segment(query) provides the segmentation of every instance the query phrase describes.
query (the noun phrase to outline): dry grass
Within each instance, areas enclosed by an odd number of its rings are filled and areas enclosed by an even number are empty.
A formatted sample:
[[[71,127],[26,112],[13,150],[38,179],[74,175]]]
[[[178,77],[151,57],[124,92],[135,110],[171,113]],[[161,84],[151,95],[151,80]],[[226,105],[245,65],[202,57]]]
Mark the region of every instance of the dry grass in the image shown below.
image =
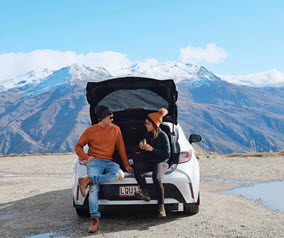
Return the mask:
[[[208,157],[215,158],[222,156],[220,155],[216,152],[211,152],[207,153],[202,150],[199,148],[195,148],[195,153],[197,158],[200,159],[198,158],[203,157],[210,158]]]
[[[216,152],[211,152],[207,153],[202,150],[199,148],[195,148],[196,156],[197,158],[204,157],[208,157],[206,158],[212,157],[210,158],[225,157],[258,157],[277,156],[284,156],[284,150],[277,152],[269,152],[257,153],[253,152],[243,153],[235,153],[231,154],[221,155]],[[33,156],[41,156],[50,155],[62,155],[75,154],[71,152],[67,152],[69,153],[45,153],[39,154],[41,153],[33,154],[26,154],[28,153],[22,154],[16,154],[0,155],[0,157],[14,157]]]
[[[68,153],[43,153],[27,154],[28,153],[22,154],[12,154],[4,155],[0,155],[0,157],[17,157],[32,156],[38,156],[53,155],[62,155],[75,154],[71,152],[66,152]]]
[[[255,153],[251,152],[247,153],[235,153],[226,155],[226,157],[262,157],[275,156],[284,155],[284,150],[277,152],[271,152]]]
[[[255,152],[241,153],[237,153],[221,155],[216,152],[211,152],[207,153],[202,150],[199,148],[195,148],[196,153],[196,157],[198,158],[203,157],[209,158],[226,157],[261,157],[278,156],[284,156],[284,150],[277,152],[265,152],[259,153]]]

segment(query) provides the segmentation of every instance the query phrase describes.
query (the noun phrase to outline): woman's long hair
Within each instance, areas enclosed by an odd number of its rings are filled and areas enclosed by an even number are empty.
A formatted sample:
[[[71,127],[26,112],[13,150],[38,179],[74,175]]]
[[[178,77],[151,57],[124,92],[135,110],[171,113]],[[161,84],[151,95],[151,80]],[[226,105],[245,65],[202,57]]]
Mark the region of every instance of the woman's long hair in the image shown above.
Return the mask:
[[[152,124],[154,129],[150,132],[148,133],[151,133],[154,139],[156,139],[158,136],[159,131],[159,127],[154,123],[150,121]]]

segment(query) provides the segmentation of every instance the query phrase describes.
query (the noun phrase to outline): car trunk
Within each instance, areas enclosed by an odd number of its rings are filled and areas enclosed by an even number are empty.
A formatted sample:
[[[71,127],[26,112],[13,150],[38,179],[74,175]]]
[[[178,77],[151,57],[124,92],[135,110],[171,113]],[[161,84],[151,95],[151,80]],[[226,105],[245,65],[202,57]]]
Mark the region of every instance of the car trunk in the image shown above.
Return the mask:
[[[144,124],[145,119],[148,114],[157,111],[162,108],[166,108],[168,110],[168,114],[163,117],[163,122],[160,126],[163,131],[168,135],[171,147],[171,155],[169,161],[170,168],[169,171],[172,171],[175,167],[171,165],[178,164],[179,150],[179,146],[177,141],[178,135],[178,131],[174,127],[177,123],[177,107],[176,103],[178,94],[175,84],[173,80],[162,80],[140,77],[123,77],[97,82],[89,82],[87,85],[86,92],[87,100],[90,105],[90,116],[92,124],[99,123],[95,111],[96,105],[101,105],[109,107],[114,114],[114,123],[120,127],[124,140],[127,153],[129,159],[135,160],[141,158],[141,151],[138,146],[146,131]],[[122,169],[124,169],[118,154],[116,150],[113,156],[115,161],[119,163]]]

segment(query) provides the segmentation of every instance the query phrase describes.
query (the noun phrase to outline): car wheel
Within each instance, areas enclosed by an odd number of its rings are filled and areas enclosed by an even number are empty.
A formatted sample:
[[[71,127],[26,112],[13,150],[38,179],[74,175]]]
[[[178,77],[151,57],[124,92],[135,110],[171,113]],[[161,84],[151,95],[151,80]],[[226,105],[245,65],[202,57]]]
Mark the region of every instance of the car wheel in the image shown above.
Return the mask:
[[[199,194],[197,203],[185,203],[183,204],[184,212],[187,215],[194,215],[198,213],[199,212],[200,196]]]
[[[81,217],[89,217],[90,215],[89,210],[85,208],[75,208],[77,215]]]
[[[88,208],[75,207],[75,203],[73,199],[73,205],[75,209],[78,216],[82,217],[86,217],[90,216],[90,213]],[[86,201],[85,199],[84,205],[86,206]]]

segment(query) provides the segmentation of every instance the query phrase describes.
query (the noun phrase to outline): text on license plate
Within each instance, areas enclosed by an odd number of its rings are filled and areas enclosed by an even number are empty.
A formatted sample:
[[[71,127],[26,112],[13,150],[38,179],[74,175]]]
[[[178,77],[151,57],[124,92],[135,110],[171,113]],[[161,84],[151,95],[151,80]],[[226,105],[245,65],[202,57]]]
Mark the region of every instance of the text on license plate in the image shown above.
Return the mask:
[[[120,197],[124,197],[135,196],[134,193],[139,191],[140,189],[140,187],[135,185],[131,186],[119,186],[119,195]]]

